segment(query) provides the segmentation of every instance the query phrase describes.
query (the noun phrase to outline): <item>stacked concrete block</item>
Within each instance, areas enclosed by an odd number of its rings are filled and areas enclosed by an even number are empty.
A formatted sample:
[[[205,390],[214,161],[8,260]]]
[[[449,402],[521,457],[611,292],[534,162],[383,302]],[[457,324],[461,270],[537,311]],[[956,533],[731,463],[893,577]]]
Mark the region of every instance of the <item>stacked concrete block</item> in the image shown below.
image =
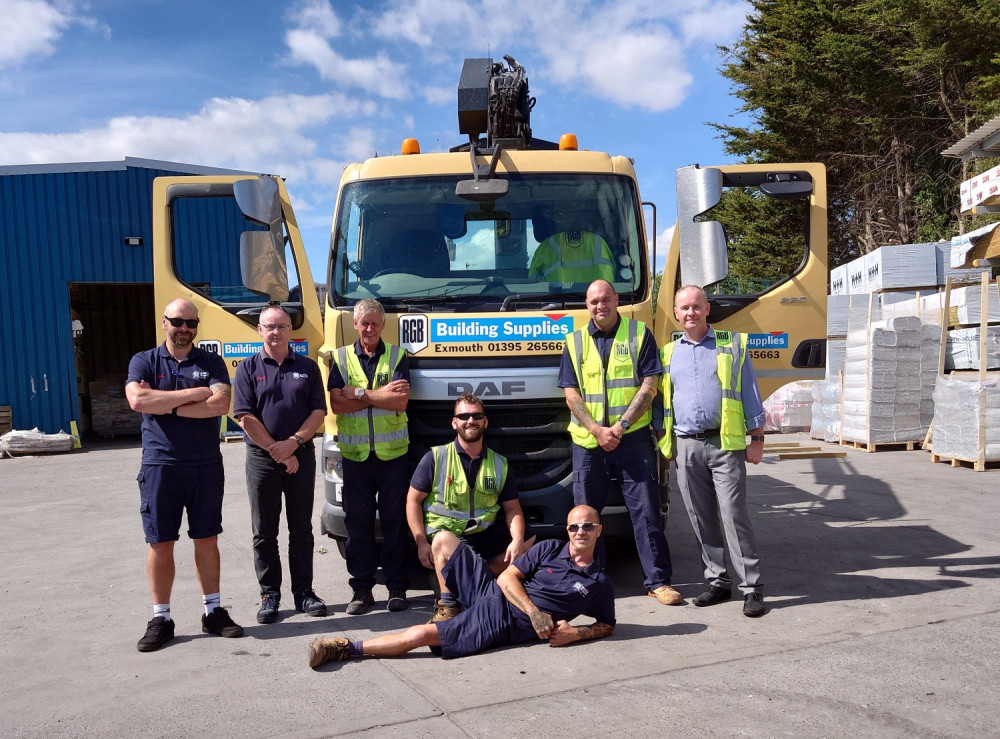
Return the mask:
[[[837,442],[840,437],[840,415],[841,395],[839,379],[829,380],[812,382],[812,394],[813,400],[810,433],[811,438],[818,439],[829,442]]]

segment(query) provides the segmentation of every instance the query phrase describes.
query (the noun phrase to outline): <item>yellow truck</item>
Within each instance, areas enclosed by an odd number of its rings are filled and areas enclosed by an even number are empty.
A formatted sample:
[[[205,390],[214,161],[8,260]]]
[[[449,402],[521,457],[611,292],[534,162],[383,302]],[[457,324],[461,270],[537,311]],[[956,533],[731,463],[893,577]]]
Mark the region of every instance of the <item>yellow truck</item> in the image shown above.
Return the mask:
[[[568,409],[556,381],[565,335],[586,324],[585,290],[595,276],[610,279],[620,297],[620,313],[654,325],[659,344],[677,330],[669,308],[678,285],[695,283],[708,287],[717,326],[751,333],[755,363],[767,392],[794,379],[822,376],[826,284],[825,177],[821,164],[683,168],[678,175],[679,221],[670,244],[655,317],[653,313],[655,226],[643,217],[656,209],[642,202],[630,158],[580,149],[572,133],[554,143],[532,137],[527,80],[523,68],[507,56],[505,64],[486,59],[466,59],[458,91],[459,129],[469,140],[445,153],[421,153],[418,141],[406,139],[399,155],[377,157],[345,168],[337,194],[326,275],[325,318],[320,329],[320,310],[298,228],[282,181],[274,176],[158,178],[154,185],[154,274],[157,305],[181,294],[197,304],[201,313],[200,345],[220,352],[232,367],[260,348],[255,316],[271,301],[279,301],[293,315],[293,348],[317,358],[327,374],[333,351],[356,340],[351,320],[354,303],[367,297],[379,300],[387,314],[383,338],[408,350],[411,375],[409,414],[412,463],[430,447],[453,438],[450,421],[455,397],[470,391],[483,399],[490,421],[486,442],[509,459],[526,516],[541,536],[559,536],[573,499]],[[808,227],[800,235],[801,265],[791,274],[750,294],[714,294],[727,272],[727,240],[721,224],[711,221],[711,209],[730,187],[789,202]],[[343,547],[342,470],[335,415],[329,414],[321,449],[325,495],[320,527]],[[631,526],[619,491],[613,491],[604,518],[606,536],[631,538]],[[183,227],[191,217],[218,224],[210,247],[203,247]]]

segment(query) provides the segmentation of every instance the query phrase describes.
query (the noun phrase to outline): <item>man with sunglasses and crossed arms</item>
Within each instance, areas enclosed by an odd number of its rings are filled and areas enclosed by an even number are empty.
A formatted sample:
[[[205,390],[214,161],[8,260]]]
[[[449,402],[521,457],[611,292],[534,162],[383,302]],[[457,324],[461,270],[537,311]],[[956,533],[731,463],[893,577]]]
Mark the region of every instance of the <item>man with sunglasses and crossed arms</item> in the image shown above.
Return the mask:
[[[536,544],[504,570],[495,580],[489,566],[451,531],[443,530],[435,538],[438,547],[449,551],[443,574],[449,586],[466,609],[454,618],[434,623],[413,626],[401,633],[390,634],[363,641],[326,637],[317,638],[309,645],[309,665],[315,669],[325,663],[364,656],[385,657],[399,656],[422,646],[429,646],[438,657],[451,658],[477,653],[490,648],[547,639],[550,646],[558,647],[582,640],[607,637],[613,633],[615,624],[614,585],[593,553],[602,529],[597,511],[588,506],[576,506],[567,516],[568,543],[558,540],[548,540]],[[596,619],[593,624],[573,626],[569,622],[581,615]]]
[[[247,436],[245,469],[252,521],[254,562],[261,593],[261,604],[257,614],[257,623],[272,624],[278,619],[281,593],[282,573],[278,542],[279,523],[284,496],[288,532],[288,563],[295,610],[317,618],[327,615],[326,605],[313,591],[313,536],[312,523],[316,478],[316,455],[312,438],[325,420],[327,406],[323,382],[317,362],[290,349],[291,317],[281,305],[270,305],[261,312],[257,329],[264,343],[260,352],[243,360],[235,372],[233,415]]]
[[[155,651],[174,637],[174,623],[170,614],[170,598],[175,572],[173,552],[180,530],[182,515],[187,510],[188,534],[194,544],[194,566],[203,594],[202,632],[227,637],[241,637],[243,630],[220,604],[220,557],[217,539],[222,530],[224,472],[219,443],[218,417],[229,413],[231,383],[222,357],[194,346],[199,321],[197,307],[185,299],[175,299],[165,307],[161,322],[167,338],[159,347],[135,354],[130,363],[124,391],[132,409],[142,413],[142,462],[138,478],[143,526],[148,547],[146,566],[153,603],[153,617],[136,647],[143,652]]]
[[[488,423],[481,399],[465,393],[457,399],[451,424],[457,435],[454,442],[431,449],[420,461],[411,479],[406,506],[407,521],[417,546],[419,559],[426,568],[435,570],[440,593],[431,622],[446,620],[460,613],[460,603],[445,581],[443,570],[453,550],[447,543],[451,538],[440,536],[442,532],[449,532],[465,541],[473,551],[483,558],[496,576],[534,543],[535,538],[528,529],[507,460],[484,445],[483,439]]]

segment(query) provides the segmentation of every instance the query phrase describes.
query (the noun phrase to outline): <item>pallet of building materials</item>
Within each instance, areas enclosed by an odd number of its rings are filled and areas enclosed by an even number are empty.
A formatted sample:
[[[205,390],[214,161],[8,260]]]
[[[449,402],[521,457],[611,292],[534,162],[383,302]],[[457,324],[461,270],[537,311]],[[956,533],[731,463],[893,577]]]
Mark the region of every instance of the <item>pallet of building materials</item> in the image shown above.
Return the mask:
[[[882,246],[864,255],[865,292],[879,292],[887,290],[910,290],[920,287],[938,286],[937,267],[937,250],[932,243],[898,245]]]
[[[12,419],[12,406],[0,406],[0,434],[13,430]]]
[[[917,315],[898,315],[897,309],[882,303],[879,296],[871,295],[865,308],[852,305],[847,339],[840,412],[840,439],[843,444],[872,451],[894,448],[915,449],[922,442],[932,417],[923,401],[932,395],[939,357],[939,330],[926,330]]]
[[[72,451],[74,447],[74,437],[62,431],[55,434],[46,434],[36,428],[29,431],[23,430],[12,430],[0,436],[0,457],[21,454],[59,453]]]
[[[782,433],[790,433],[809,430],[812,422],[812,390],[810,381],[801,381],[788,384],[780,388],[763,402],[765,414],[765,424],[768,429]]]
[[[981,341],[982,329],[978,327],[970,328],[953,329],[948,331],[947,344],[945,360],[945,370],[949,372],[959,370],[979,370],[985,364],[985,369],[990,370],[1000,369],[1000,326],[987,326],[985,342]],[[985,355],[980,357],[980,351],[985,345]]]
[[[978,472],[987,469],[988,463],[1000,462],[1000,373],[983,373],[939,375],[935,389],[935,414],[932,432],[932,461],[951,461],[954,467],[963,464],[972,465]]]
[[[839,442],[840,432],[841,381],[838,379],[828,380],[814,382],[812,386],[813,402],[810,434],[811,438],[829,442]]]
[[[1000,223],[992,223],[971,232],[952,237],[951,244],[950,267],[956,269],[973,267],[978,260],[1000,259]]]
[[[953,326],[960,326],[977,325],[985,321],[989,323],[1000,323],[1000,297],[994,287],[988,287],[985,299],[981,285],[968,285],[951,288],[948,304],[948,325]],[[984,303],[986,307],[984,312]]]
[[[106,377],[89,383],[89,388],[93,431],[105,437],[122,434],[139,434],[141,426],[141,415],[132,410],[124,393],[124,380],[119,377]]]

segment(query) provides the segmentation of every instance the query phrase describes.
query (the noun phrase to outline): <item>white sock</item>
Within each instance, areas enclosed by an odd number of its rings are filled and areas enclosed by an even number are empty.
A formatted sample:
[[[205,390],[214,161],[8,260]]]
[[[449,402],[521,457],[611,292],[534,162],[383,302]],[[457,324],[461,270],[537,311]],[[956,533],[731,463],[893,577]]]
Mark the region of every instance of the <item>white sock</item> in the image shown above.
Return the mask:
[[[167,620],[171,620],[170,609],[169,603],[165,604],[153,604],[153,618],[162,617]]]
[[[211,615],[215,608],[220,607],[221,598],[220,593],[215,593],[211,594],[203,594],[203,601],[206,615]]]

